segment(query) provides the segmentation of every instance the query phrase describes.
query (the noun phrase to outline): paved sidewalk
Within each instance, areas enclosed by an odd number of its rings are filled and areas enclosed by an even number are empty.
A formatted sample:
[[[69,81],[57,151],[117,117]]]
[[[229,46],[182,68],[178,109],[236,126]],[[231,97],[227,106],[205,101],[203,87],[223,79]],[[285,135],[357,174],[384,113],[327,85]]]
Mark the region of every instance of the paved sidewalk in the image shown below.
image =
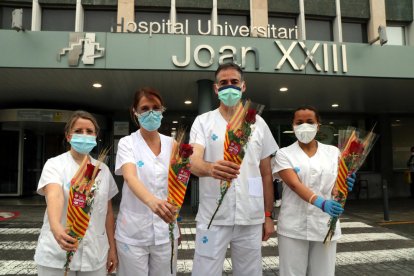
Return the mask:
[[[338,243],[336,267],[336,275],[340,276],[357,275],[376,275],[380,276],[397,275],[414,275],[414,200],[407,198],[389,200],[391,222],[384,222],[382,200],[350,200],[347,204],[345,213],[341,219],[343,236]],[[0,212],[7,211],[20,212],[20,216],[14,219],[0,221],[0,275],[36,275],[36,267],[33,261],[33,256],[45,209],[44,198],[39,197],[24,199],[0,198]],[[178,251],[178,276],[189,276],[191,272],[195,241],[195,225],[193,213],[189,205],[182,210],[183,220],[181,224],[183,242]],[[263,275],[279,275],[279,261],[276,234],[268,241],[263,243],[262,252]],[[233,275],[229,249],[226,255],[223,275]],[[119,204],[115,204],[115,212]]]

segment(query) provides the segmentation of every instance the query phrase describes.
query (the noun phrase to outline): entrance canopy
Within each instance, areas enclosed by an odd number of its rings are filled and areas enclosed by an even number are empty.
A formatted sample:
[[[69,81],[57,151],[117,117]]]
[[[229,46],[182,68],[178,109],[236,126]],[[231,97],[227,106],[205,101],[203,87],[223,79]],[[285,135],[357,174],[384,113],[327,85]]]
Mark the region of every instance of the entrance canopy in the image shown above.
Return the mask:
[[[406,46],[391,46],[313,41],[278,40],[261,38],[169,35],[157,35],[118,33],[23,32],[1,29],[0,49],[0,108],[21,108],[86,109],[95,112],[119,112],[127,110],[132,100],[133,94],[139,87],[150,86],[159,89],[166,101],[166,105],[169,110],[194,112],[198,110],[198,90],[197,81],[208,79],[214,81],[214,73],[219,63],[234,61],[243,66],[247,87],[246,97],[266,105],[267,110],[284,111],[293,109],[300,105],[310,104],[325,112],[396,113],[413,113],[414,94],[411,89],[414,85],[414,48]],[[102,88],[93,88],[93,83],[100,83]],[[279,92],[281,87],[286,87],[288,92]],[[184,104],[187,99],[193,104]],[[340,105],[333,109],[332,104]]]

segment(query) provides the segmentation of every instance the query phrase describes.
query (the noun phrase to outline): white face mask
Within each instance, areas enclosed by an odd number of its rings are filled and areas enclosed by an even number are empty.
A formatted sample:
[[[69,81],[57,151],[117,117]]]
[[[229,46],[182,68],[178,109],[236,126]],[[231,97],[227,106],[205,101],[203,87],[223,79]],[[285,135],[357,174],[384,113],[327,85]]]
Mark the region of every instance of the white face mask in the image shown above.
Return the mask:
[[[314,124],[302,123],[304,124],[296,125],[294,127],[294,132],[297,139],[301,142],[305,144],[307,144],[311,142],[314,138],[316,135],[318,128],[318,124]]]

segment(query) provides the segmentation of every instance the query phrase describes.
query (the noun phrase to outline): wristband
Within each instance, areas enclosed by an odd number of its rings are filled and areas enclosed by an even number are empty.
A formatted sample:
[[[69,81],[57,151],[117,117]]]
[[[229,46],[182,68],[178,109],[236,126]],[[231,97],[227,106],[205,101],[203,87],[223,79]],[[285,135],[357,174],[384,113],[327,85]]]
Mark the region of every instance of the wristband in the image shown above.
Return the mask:
[[[312,202],[313,198],[317,196],[318,195],[314,194],[309,198],[308,202],[311,204],[312,204]]]
[[[326,200],[324,200],[322,204],[322,209],[321,207],[322,211],[326,212],[325,211],[325,208],[324,210]]]
[[[270,217],[271,219],[275,219],[274,218],[272,214],[272,212],[269,212],[265,211],[265,217]]]

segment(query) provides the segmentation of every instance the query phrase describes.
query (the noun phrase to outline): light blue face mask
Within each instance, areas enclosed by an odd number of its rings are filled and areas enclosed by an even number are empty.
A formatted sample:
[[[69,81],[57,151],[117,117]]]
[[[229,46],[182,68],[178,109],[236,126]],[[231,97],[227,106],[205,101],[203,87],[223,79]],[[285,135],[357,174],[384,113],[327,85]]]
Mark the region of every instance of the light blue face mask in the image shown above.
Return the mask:
[[[241,98],[242,93],[240,87],[232,85],[229,85],[221,87],[218,90],[218,97],[221,102],[225,105],[231,107],[236,105]]]
[[[89,154],[92,149],[97,145],[96,140],[96,136],[91,135],[79,134],[72,134],[72,136],[70,142],[72,148],[77,152],[83,154]]]
[[[162,111],[149,110],[140,114],[137,114],[137,118],[141,127],[142,127],[148,131],[154,131],[158,129],[161,125],[161,119],[163,118],[162,113]]]

